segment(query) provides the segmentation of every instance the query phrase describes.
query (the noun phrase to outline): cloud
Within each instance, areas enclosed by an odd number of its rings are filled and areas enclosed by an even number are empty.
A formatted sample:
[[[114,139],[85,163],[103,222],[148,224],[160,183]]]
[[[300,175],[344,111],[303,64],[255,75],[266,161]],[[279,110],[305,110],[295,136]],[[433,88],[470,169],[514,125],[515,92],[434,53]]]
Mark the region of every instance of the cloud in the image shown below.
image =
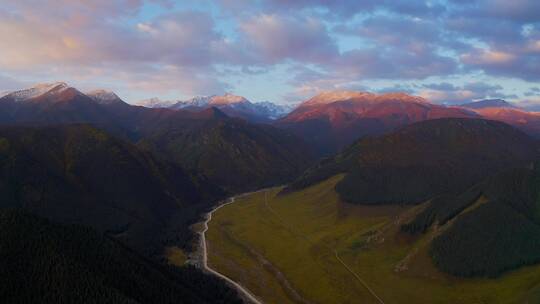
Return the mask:
[[[341,0],[300,0],[296,1],[274,0],[223,0],[179,3],[171,0],[73,0],[17,1],[0,0],[0,68],[4,77],[27,79],[54,77],[59,79],[101,82],[101,78],[122,81],[122,87],[157,92],[177,91],[187,94],[220,92],[233,88],[240,78],[266,74],[291,87],[291,95],[315,93],[324,89],[363,88],[366,81],[388,81],[380,87],[403,89],[391,85],[397,81],[429,81],[435,77],[441,86],[446,83],[447,88],[423,87],[423,92],[438,100],[462,100],[484,96],[509,95],[505,88],[491,90],[455,85],[456,76],[483,75],[484,79],[500,79],[504,77],[532,82],[540,80],[540,2],[531,0],[431,0],[412,0],[408,1],[378,0],[353,1]],[[234,70],[234,75],[225,72]]]
[[[540,87],[531,87],[528,91],[524,93],[524,96],[529,97],[540,97]]]
[[[217,79],[213,64],[233,62],[241,56],[241,51],[236,49],[216,28],[213,18],[205,13],[193,11],[183,11],[162,15],[147,21],[135,23],[118,21],[134,15],[141,9],[143,2],[134,0],[104,1],[58,1],[53,4],[44,5],[40,0],[34,7],[23,1],[19,4],[8,5],[9,11],[0,9],[0,36],[3,46],[0,50],[0,68],[13,73],[30,73],[46,70],[52,75],[71,76],[74,69],[100,71],[96,74],[119,75],[122,71],[132,71],[135,66],[140,78],[147,78],[131,83],[140,87],[151,88],[168,87],[174,83],[188,92],[200,92],[204,90],[223,91],[226,85]],[[170,75],[172,79],[166,82],[162,75]],[[191,84],[191,89],[185,84]],[[175,81],[182,78],[182,82]]]
[[[316,19],[308,18],[299,19],[274,15],[259,15],[241,23],[240,28],[245,36],[247,45],[253,48],[253,52],[261,55],[261,60],[272,63],[279,62],[283,60],[292,59],[301,62],[323,62],[330,58],[335,57],[338,53],[338,49],[334,41],[330,36],[325,25]]]
[[[416,16],[430,16],[437,15],[445,11],[444,1],[406,0],[408,1],[382,0],[364,0],[360,1],[342,0],[297,0],[293,1],[283,0],[262,0],[258,1],[258,5],[253,5],[253,1],[241,0],[220,0],[219,2],[223,8],[236,12],[258,13],[263,12],[279,14],[302,13],[314,16],[320,16],[329,20],[338,20],[344,18],[348,19],[360,14],[372,13],[381,11]]]
[[[215,30],[213,19],[205,13],[187,11],[161,16],[157,20],[137,24],[131,27],[118,26],[90,21],[75,25],[70,22],[40,19],[36,21],[26,15],[18,16],[4,14],[0,21],[0,36],[7,46],[0,49],[0,65],[16,68],[16,67],[44,63],[83,64],[91,64],[111,62],[147,62],[180,65],[206,66],[221,58],[216,56],[227,52],[227,44],[223,36]]]
[[[457,71],[457,65],[454,59],[450,57],[441,56],[428,50],[422,50],[407,52],[392,48],[382,49],[375,47],[373,48],[344,52],[340,57],[336,59],[332,67],[339,73],[347,73],[356,78],[375,78],[398,79],[422,79],[429,76],[440,75],[447,75],[452,74]]]
[[[478,0],[467,4],[461,4],[445,19],[445,26],[448,31],[452,31],[458,37],[470,40],[471,48],[460,53],[460,60],[466,70],[481,70],[487,75],[511,77],[531,81],[537,81],[540,77],[540,24],[540,15],[536,12],[540,11],[540,2],[525,0],[508,1],[496,0],[492,1]]]
[[[479,1],[473,1],[475,8],[471,11],[470,15],[492,18],[501,18],[511,20],[517,22],[536,22],[540,21],[540,17],[537,12],[540,11],[540,2],[533,0],[514,0],[510,1],[502,0],[481,0]]]
[[[223,94],[230,88],[228,84],[220,81],[215,77],[212,72],[206,71],[202,71],[198,68],[196,69],[173,66],[167,66],[150,73],[147,72],[151,67],[146,68],[143,73],[134,73],[124,74],[128,84],[128,88],[138,90],[142,90],[148,92],[153,92],[154,94],[174,92],[177,94],[181,94],[189,96],[198,95],[202,95]]]
[[[395,84],[395,85],[388,87],[386,87],[376,90],[378,93],[391,93],[400,92],[413,95],[416,91],[416,90],[413,86],[409,85],[399,84]]]
[[[11,91],[15,90],[24,86],[28,84],[27,83],[17,80],[8,76],[3,76],[5,75],[0,74],[0,97],[2,94],[2,92]]]
[[[540,52],[527,53],[526,49],[518,47],[506,50],[488,49],[475,49],[468,53],[463,54],[460,58],[462,63],[466,64],[471,69],[478,69],[483,71],[487,74],[492,75],[509,76],[526,80],[535,81],[540,80]]]
[[[418,95],[428,100],[439,103],[452,104],[458,104],[470,102],[476,100],[491,98],[515,98],[518,96],[506,95],[500,91],[504,89],[499,85],[492,85],[482,82],[470,82],[461,86],[457,86],[446,82],[441,83],[424,84],[421,89],[417,92]]]
[[[397,46],[404,46],[421,43],[424,44],[436,44],[440,39],[440,30],[433,21],[424,19],[401,16],[373,15],[360,22],[337,26],[335,30],[340,33],[359,36],[370,40],[379,44]]]

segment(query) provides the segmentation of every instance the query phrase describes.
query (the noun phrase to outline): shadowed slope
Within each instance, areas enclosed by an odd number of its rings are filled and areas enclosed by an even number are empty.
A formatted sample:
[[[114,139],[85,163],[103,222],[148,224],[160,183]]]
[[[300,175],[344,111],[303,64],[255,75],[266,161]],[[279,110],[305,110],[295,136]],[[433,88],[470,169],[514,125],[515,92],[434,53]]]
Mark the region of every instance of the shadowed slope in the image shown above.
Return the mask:
[[[461,194],[444,196],[444,199],[435,199],[409,223],[402,226],[402,230],[412,233],[427,232],[430,227],[444,231],[432,241],[431,254],[436,266],[443,271],[457,276],[472,277],[485,276],[494,277],[513,269],[540,262],[540,170],[536,167],[515,169],[498,174],[475,186]],[[444,226],[448,229],[439,229]]]
[[[318,182],[338,173],[345,172],[347,176],[335,187],[343,200],[355,203],[367,204],[396,203],[402,204],[419,203],[441,194],[462,191],[492,174],[505,169],[527,165],[534,161],[538,154],[536,142],[521,132],[503,123],[473,119],[441,119],[425,121],[411,125],[385,136],[361,139],[333,158],[324,161],[305,172],[303,176],[289,186],[288,191],[300,189]]]
[[[176,228],[185,225],[185,221],[193,221],[198,211],[222,197],[223,193],[200,177],[188,173],[176,165],[162,161],[128,143],[116,139],[88,125],[37,128],[17,127],[0,127],[0,206],[25,208],[38,214],[65,222],[87,224],[101,231],[108,231],[138,248],[149,250],[160,245],[159,235],[174,221]]]
[[[220,117],[216,119],[201,121],[195,124],[159,129],[141,141],[140,145],[158,153],[178,163],[187,168],[193,168],[208,176],[209,180],[217,184],[222,185],[232,192],[241,192],[286,182],[294,178],[309,166],[313,160],[312,154],[304,144],[297,138],[285,132],[270,126],[260,125],[254,125],[242,120]]]

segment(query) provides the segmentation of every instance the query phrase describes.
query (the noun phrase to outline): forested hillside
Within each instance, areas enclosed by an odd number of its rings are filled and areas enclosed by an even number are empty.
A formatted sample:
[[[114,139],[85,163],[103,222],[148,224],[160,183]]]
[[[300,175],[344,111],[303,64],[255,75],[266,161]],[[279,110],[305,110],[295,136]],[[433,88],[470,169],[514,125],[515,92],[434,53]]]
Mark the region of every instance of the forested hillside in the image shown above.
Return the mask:
[[[156,129],[146,135],[138,145],[179,164],[184,167],[200,172],[208,177],[211,182],[222,186],[231,192],[243,192],[273,185],[286,183],[292,180],[314,162],[313,153],[298,138],[274,127],[263,125],[257,125],[238,119],[229,118],[215,109],[209,109],[207,115],[211,114],[215,118],[186,124],[180,124]]]
[[[406,232],[423,231],[433,225],[442,226],[450,220],[455,219],[443,233],[433,240],[431,254],[436,266],[443,271],[459,276],[471,277],[482,276],[494,277],[513,269],[540,262],[540,169],[537,164],[534,168],[515,169],[495,175],[461,195],[447,197],[442,201],[435,200],[411,223],[403,227]]]
[[[286,191],[301,189],[339,173],[346,173],[344,179],[336,185],[336,190],[342,199],[351,203],[368,204],[413,204],[423,202],[438,195],[463,191],[491,175],[505,169],[528,166],[538,157],[538,144],[524,133],[504,123],[478,119],[436,119],[417,123],[406,127],[387,135],[361,139],[333,158],[327,159],[308,170],[297,180],[290,185]]]
[[[138,249],[151,253],[167,242],[173,240],[180,244],[188,239],[187,225],[197,220],[200,212],[223,197],[224,193],[201,176],[191,173],[172,163],[161,160],[146,152],[141,151],[133,145],[110,136],[104,132],[88,125],[72,125],[53,127],[5,127],[0,129],[0,207],[19,207],[61,222],[89,225],[103,232],[108,232]]]
[[[175,269],[158,265],[122,245],[117,241],[102,235],[92,229],[76,225],[63,225],[55,224],[22,211],[8,210],[0,210],[0,298],[3,303],[173,303],[197,304],[210,303],[242,303],[237,297],[235,292],[225,286],[221,280],[207,276],[191,268]]]

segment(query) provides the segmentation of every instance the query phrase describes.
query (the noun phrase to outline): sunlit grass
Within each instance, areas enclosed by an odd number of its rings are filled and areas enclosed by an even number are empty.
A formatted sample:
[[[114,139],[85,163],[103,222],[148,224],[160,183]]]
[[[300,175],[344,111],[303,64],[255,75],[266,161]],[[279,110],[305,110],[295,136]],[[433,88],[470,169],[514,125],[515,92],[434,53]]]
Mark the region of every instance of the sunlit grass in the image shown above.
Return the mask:
[[[215,213],[207,235],[209,243],[209,259],[211,266],[240,282],[268,303],[293,303],[301,301],[291,295],[290,288],[294,289],[304,300],[317,303],[378,303],[362,284],[337,261],[333,250],[354,270],[385,303],[522,303],[527,300],[537,304],[540,291],[540,266],[534,266],[512,272],[498,279],[459,279],[442,274],[434,268],[427,253],[430,239],[429,233],[421,239],[412,240],[398,232],[399,224],[407,220],[419,207],[383,206],[379,207],[354,206],[341,203],[332,188],[342,176],[336,176],[324,182],[299,192],[278,196],[279,189],[254,194],[240,199]],[[285,276],[286,282],[275,275],[276,268]],[[396,273],[396,265],[405,264],[405,269]],[[272,265],[261,262],[261,256]],[[268,205],[264,203],[267,194]]]
[[[183,250],[178,247],[174,246],[170,247],[166,247],[165,250],[165,259],[166,257],[168,263],[172,265],[180,267],[184,265],[187,259],[187,257]]]

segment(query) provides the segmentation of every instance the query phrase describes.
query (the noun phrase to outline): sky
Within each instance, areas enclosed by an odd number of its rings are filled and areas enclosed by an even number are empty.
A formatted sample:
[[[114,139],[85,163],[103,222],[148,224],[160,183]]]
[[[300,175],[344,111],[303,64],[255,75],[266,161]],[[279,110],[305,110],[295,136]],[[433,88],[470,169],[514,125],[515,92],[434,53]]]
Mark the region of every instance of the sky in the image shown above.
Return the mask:
[[[130,0],[0,0],[0,92],[14,90],[44,82],[64,81],[82,90],[110,89],[128,102],[134,103],[140,100],[155,97],[166,100],[186,99],[198,95],[210,95],[230,92],[255,101],[265,100],[285,104],[304,100],[322,91],[333,90],[358,90],[374,92],[404,92],[421,96],[438,103],[455,104],[487,98],[501,98],[527,106],[540,104],[540,0],[350,0],[218,0],[212,1]]]

